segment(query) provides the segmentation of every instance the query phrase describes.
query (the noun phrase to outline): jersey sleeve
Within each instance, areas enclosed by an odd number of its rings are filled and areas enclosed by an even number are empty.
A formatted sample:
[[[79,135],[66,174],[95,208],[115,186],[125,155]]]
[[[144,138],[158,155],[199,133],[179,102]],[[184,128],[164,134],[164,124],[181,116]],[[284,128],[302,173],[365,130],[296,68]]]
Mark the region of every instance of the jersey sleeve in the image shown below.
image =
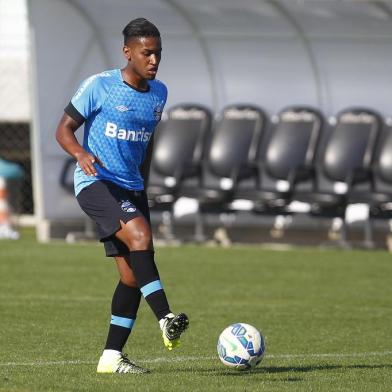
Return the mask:
[[[163,105],[162,110],[163,108],[166,104],[167,99],[168,95],[168,90],[166,86],[162,83],[162,101]]]
[[[158,90],[158,94],[160,102],[159,106],[157,107],[157,111],[160,113],[158,122],[159,121],[160,121],[162,113],[166,104],[168,93],[167,87],[162,82],[158,81],[155,82],[157,83],[156,85]]]
[[[87,119],[90,115],[98,110],[102,105],[107,96],[107,92],[101,78],[97,75],[93,75],[84,81],[82,83],[72,98],[70,103],[84,119]]]

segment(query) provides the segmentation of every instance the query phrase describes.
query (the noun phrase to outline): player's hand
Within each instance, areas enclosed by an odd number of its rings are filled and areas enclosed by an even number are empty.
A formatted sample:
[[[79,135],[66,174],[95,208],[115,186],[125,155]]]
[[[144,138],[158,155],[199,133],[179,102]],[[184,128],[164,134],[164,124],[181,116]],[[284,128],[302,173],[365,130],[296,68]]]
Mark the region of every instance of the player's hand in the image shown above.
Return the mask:
[[[97,175],[97,171],[94,165],[97,164],[101,166],[102,167],[104,167],[103,163],[99,160],[99,158],[87,152],[83,152],[81,153],[77,153],[75,157],[76,157],[77,160],[79,165],[82,169],[86,175],[92,176],[96,176]]]

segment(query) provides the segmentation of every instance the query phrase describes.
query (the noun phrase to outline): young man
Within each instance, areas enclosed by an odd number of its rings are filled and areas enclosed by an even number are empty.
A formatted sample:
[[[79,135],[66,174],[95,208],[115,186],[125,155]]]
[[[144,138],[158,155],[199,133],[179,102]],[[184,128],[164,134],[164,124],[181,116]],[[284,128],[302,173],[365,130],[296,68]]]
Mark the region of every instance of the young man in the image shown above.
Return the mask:
[[[76,197],[83,211],[96,222],[100,240],[104,245],[107,256],[114,257],[120,277],[112,302],[112,315],[106,345],[97,367],[97,373],[144,373],[149,371],[132,363],[122,351],[134,324],[142,294],[159,322],[165,346],[170,350],[178,346],[180,336],[188,326],[188,317],[182,313],[175,316],[171,311],[155,265],[148,204],[143,182],[147,179],[151,155],[153,132],[160,119],[167,96],[167,90],[164,84],[155,79],[161,57],[161,43],[160,34],[157,27],[142,17],[130,22],[123,30],[124,42],[123,52],[127,62],[125,68],[111,70],[92,76],[83,82],[67,107],[56,131],[56,140],[77,162],[74,179]],[[74,133],[84,122],[85,126],[83,146],[78,143]]]

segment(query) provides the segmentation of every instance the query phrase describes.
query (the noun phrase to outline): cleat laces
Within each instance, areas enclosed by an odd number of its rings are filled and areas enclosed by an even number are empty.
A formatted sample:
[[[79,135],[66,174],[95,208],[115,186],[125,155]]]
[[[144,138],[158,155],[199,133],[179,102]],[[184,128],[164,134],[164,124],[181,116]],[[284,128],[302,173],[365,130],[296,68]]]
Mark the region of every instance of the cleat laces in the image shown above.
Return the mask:
[[[121,354],[121,356],[118,362],[118,367],[116,371],[116,373],[131,373],[138,374],[147,373],[150,371],[147,369],[145,369],[141,367],[130,361],[127,354]]]

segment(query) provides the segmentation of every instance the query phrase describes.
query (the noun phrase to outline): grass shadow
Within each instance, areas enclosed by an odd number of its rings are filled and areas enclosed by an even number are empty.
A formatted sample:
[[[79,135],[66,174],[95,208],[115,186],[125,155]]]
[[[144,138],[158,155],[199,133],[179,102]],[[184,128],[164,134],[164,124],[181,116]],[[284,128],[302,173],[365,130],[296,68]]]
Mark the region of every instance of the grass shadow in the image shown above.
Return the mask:
[[[365,365],[364,364],[346,365],[340,365],[326,364],[324,365],[319,365],[297,366],[269,366],[257,368],[253,370],[253,372],[262,373],[276,373],[291,372],[304,373],[308,372],[328,370],[349,369],[371,369],[392,368],[392,364]]]
[[[207,376],[238,377],[250,377],[256,374],[268,374],[291,373],[296,373],[298,374],[311,372],[348,369],[367,369],[371,370],[378,369],[392,369],[392,364],[387,364],[367,365],[363,364],[349,365],[342,365],[327,364],[323,365],[292,366],[264,366],[256,368],[250,371],[240,371],[229,369],[210,369],[200,369],[188,367],[174,370],[178,373],[194,373],[197,375]],[[302,381],[303,379],[299,377],[288,377],[283,380],[289,382],[293,382]],[[167,373],[167,369],[166,371],[162,371],[162,373]]]

